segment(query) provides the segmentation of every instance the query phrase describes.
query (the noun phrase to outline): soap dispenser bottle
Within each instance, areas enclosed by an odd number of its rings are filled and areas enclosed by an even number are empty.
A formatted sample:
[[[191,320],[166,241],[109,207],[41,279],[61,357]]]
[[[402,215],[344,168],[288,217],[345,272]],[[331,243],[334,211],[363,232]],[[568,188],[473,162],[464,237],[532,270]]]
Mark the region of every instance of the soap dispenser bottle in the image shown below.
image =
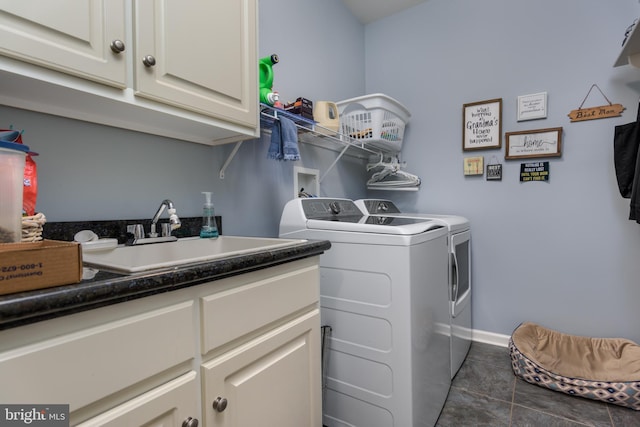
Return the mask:
[[[219,235],[217,227],[215,220],[214,211],[213,205],[211,201],[211,192],[202,192],[205,196],[205,202],[203,206],[203,220],[201,229],[200,234],[200,238],[217,238]]]

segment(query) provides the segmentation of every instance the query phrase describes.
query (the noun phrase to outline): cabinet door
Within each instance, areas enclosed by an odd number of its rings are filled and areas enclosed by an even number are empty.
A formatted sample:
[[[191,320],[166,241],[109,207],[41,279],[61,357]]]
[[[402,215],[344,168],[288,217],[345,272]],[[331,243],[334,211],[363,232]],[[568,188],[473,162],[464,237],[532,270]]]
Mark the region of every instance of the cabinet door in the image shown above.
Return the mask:
[[[280,272],[260,275],[260,279],[250,283],[243,283],[243,275],[230,280],[239,284],[230,289],[201,297],[202,335],[202,354],[205,354],[268,325],[311,306],[317,305],[319,300],[319,269],[317,265],[296,268],[291,272],[286,264],[279,269],[270,269]],[[231,323],[228,319],[237,319]]]
[[[0,386],[0,402],[4,404],[28,402],[46,402],[57,401],[69,404],[71,414],[96,402],[105,399],[157,375],[188,362],[193,358],[193,350],[197,337],[193,328],[194,306],[193,301],[189,300],[130,316],[124,316],[120,319],[70,333],[61,333],[39,342],[0,352],[0,384],[12,384],[11,388]],[[47,326],[35,324],[32,328],[27,327],[25,333],[46,330]]]
[[[157,1],[142,0],[136,2],[135,17],[135,91],[137,95],[253,128],[257,128],[257,87],[256,16],[257,5],[256,0],[203,0]],[[154,65],[144,65],[143,58],[153,57]]]
[[[159,427],[171,427],[180,426],[190,419],[200,419],[197,410],[198,388],[196,372],[192,371],[137,397],[98,416],[78,425],[78,427],[124,427],[150,426]],[[193,420],[191,425],[196,424]]]
[[[123,0],[90,0],[86,1],[68,0],[0,0],[0,53],[4,55],[49,68],[121,88],[126,87],[126,69],[124,53],[116,53],[109,47],[114,40],[125,41],[125,17]]]
[[[319,311],[316,309],[260,337],[203,364],[202,371],[204,396],[203,409],[205,425],[209,427],[280,427],[321,426],[321,405]],[[212,404],[220,401],[215,410]]]

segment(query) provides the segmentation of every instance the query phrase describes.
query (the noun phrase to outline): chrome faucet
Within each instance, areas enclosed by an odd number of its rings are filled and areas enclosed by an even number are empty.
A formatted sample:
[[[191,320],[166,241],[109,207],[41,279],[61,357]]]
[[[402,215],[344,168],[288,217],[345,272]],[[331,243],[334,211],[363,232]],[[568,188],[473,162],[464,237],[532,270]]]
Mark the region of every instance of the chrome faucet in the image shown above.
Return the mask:
[[[124,244],[131,246],[136,245],[166,242],[177,241],[177,237],[171,235],[171,231],[180,227],[182,223],[176,213],[176,209],[170,199],[163,200],[153,218],[151,224],[150,232],[146,238],[144,235],[144,231],[141,224],[131,225],[127,226],[127,230],[132,237]],[[156,225],[165,208],[166,208],[169,215],[169,223],[166,224],[162,223],[162,234],[161,238],[156,231]]]
[[[149,237],[153,238],[158,237],[156,230],[156,225],[158,220],[160,216],[163,212],[166,206],[169,215],[170,231],[180,228],[181,224],[180,220],[177,215],[172,201],[168,199],[163,200],[153,218],[151,223],[151,227]]]

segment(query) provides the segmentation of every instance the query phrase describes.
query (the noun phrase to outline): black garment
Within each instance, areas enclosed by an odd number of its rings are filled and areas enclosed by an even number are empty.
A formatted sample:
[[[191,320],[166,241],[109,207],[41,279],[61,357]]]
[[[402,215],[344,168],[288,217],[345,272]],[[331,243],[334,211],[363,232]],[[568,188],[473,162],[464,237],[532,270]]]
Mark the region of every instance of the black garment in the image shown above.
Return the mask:
[[[619,190],[622,197],[627,198],[631,198],[632,189],[635,173],[635,167],[638,154],[638,149],[640,145],[640,125],[636,122],[626,124],[615,127],[614,142],[614,161]]]
[[[640,223],[640,154],[639,150],[640,144],[640,105],[638,108],[638,114],[636,122],[620,125],[615,127],[614,140],[614,163],[619,190],[622,197],[627,198],[631,198],[629,220],[635,220]]]
[[[630,212],[629,219],[640,223],[640,156],[637,156],[635,166],[635,174],[633,180],[632,190],[631,193]]]

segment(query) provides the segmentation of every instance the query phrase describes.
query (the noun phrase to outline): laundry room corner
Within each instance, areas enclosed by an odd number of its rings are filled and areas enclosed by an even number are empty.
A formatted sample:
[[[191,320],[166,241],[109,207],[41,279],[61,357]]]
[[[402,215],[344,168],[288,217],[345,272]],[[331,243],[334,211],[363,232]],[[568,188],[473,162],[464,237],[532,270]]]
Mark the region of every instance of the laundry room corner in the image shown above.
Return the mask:
[[[613,127],[635,120],[640,94],[638,70],[629,65],[614,67],[627,29],[639,13],[637,1],[628,0],[611,7],[595,1],[542,2],[519,4],[502,0],[475,2],[432,0],[366,26],[367,92],[386,92],[402,100],[413,114],[402,156],[424,180],[418,195],[392,195],[402,211],[434,212],[464,215],[469,218],[473,231],[472,248],[474,289],[473,310],[474,330],[508,337],[521,321],[530,320],[573,334],[609,337],[621,336],[640,342],[639,330],[633,326],[640,321],[634,302],[640,301],[640,289],[637,285],[640,267],[635,258],[640,249],[640,227],[629,218],[629,204],[618,193],[613,162]],[[470,151],[463,150],[463,105],[502,99],[501,146]],[[506,159],[507,133],[542,130],[562,127],[560,157]],[[545,116],[534,120],[518,120],[518,99],[523,95],[545,93],[547,102]],[[573,122],[568,113],[581,108],[610,104],[624,105],[622,116]],[[502,167],[501,180],[488,180],[485,175],[464,175],[463,159],[479,156]],[[521,165],[529,162],[547,162],[549,169],[548,181],[520,181]],[[388,78],[397,74],[402,69],[403,78]],[[378,53],[385,52],[385,60],[380,62]]]

